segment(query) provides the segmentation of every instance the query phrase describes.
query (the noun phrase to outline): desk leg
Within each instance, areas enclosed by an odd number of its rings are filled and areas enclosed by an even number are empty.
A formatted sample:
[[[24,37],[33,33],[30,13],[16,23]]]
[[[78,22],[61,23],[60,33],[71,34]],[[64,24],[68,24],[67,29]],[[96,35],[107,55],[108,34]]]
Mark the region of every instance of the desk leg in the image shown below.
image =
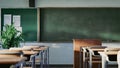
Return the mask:
[[[85,52],[83,50],[83,68],[87,67],[85,65],[86,60],[85,59]]]
[[[46,59],[45,60],[46,64],[46,68],[49,68],[49,48],[47,48],[45,54],[46,52]]]
[[[89,67],[92,68],[92,55],[90,51],[89,53],[89,60],[90,58],[89,63]]]
[[[106,68],[106,57],[104,56],[102,56],[102,68]]]
[[[43,68],[43,49],[41,52],[41,57],[40,68]]]
[[[35,68],[35,55],[32,55],[31,59],[32,57],[32,68]]]

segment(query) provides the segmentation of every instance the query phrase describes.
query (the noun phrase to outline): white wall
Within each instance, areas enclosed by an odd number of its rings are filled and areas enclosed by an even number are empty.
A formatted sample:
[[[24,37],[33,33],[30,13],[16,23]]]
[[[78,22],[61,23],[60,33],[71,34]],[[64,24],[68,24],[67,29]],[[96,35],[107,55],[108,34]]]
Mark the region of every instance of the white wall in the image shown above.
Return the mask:
[[[1,30],[1,7],[0,9],[0,32]],[[1,31],[0,34],[1,36]]]
[[[120,0],[36,0],[36,7],[120,7]]]
[[[49,55],[50,55],[49,57],[50,61],[49,59],[51,65],[52,64],[73,64],[74,58],[73,45],[73,43],[44,43],[30,42],[26,42],[25,44],[21,43],[21,45],[42,45],[49,46],[50,47],[49,51]],[[115,47],[120,47],[120,43],[102,43],[102,46]]]
[[[49,59],[51,65],[52,64],[73,64],[73,44],[71,43],[43,43],[31,42],[27,42],[24,44],[25,43],[21,43],[21,45],[43,45],[51,47],[49,49],[49,57],[50,61]]]
[[[29,0],[0,0],[0,8],[25,8],[29,7]]]
[[[120,0],[35,0],[36,4],[35,6],[38,7],[120,7]],[[29,8],[29,0],[0,0],[0,8]]]

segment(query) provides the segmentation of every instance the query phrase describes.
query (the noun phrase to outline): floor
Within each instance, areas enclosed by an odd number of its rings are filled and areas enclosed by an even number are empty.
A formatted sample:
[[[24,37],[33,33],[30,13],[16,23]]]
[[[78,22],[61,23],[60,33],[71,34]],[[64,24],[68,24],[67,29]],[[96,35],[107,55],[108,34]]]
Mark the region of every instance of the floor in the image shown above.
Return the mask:
[[[73,68],[73,66],[71,65],[68,66],[67,64],[67,66],[63,65],[52,65],[47,68]],[[108,66],[108,68],[118,68],[118,66],[115,66],[112,65]],[[38,65],[36,68],[40,68]],[[46,68],[48,67],[43,67]]]
[[[52,67],[48,67],[51,68],[74,68],[71,66],[50,66]]]
[[[72,68],[74,67],[71,65],[68,66],[67,64],[67,66],[63,65],[52,65],[47,68]],[[40,68],[38,65],[37,68]],[[44,67],[46,68],[48,67]]]
[[[72,67],[49,67],[52,68],[74,68]]]

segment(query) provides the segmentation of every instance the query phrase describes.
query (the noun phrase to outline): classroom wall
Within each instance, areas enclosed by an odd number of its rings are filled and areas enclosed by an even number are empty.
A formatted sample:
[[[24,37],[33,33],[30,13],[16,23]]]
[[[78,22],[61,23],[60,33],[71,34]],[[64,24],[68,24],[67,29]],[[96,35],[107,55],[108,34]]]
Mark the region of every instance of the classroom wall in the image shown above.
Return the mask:
[[[36,5],[34,6],[39,7],[120,7],[120,0],[113,0],[115,1],[111,0],[35,0]],[[0,0],[0,7],[5,8],[28,8],[29,6],[29,0],[9,0],[11,1],[5,0]]]
[[[1,30],[1,7],[0,9],[0,32]],[[1,31],[0,34],[1,36]]]
[[[36,4],[37,7],[120,7],[120,0],[113,0],[115,1],[111,0],[35,0],[37,1]]]
[[[0,8],[28,8],[29,6],[29,0],[0,0]]]
[[[55,64],[60,65],[66,65],[64,64],[68,65],[66,64],[71,65],[73,64],[74,56],[73,47],[73,43],[45,43],[31,42],[24,42],[26,43],[21,43],[21,46],[26,45],[42,45],[49,46],[49,63],[52,65],[57,65]],[[110,42],[105,42],[107,43],[103,42],[102,45],[102,46],[115,47],[120,47],[119,44],[120,46],[120,42],[116,43]]]
[[[49,46],[49,64],[52,65],[72,65],[73,63],[73,56],[74,58],[73,53],[73,43],[46,43],[32,42],[24,42],[26,43],[21,43],[21,46],[25,45],[29,45],[27,46],[32,45],[42,45]]]
[[[113,0],[115,1],[111,0],[36,0],[36,7],[120,7],[120,0]],[[48,46],[50,46],[50,64],[73,64],[73,44],[71,43],[42,43],[26,42],[25,45],[40,44],[44,44]],[[0,8],[27,8],[29,7],[28,2],[28,0],[9,0],[11,1],[5,0],[0,0]],[[109,46],[119,46],[120,43],[105,43],[102,45]],[[0,17],[1,15],[1,9],[0,11]],[[1,21],[1,16],[0,19]]]

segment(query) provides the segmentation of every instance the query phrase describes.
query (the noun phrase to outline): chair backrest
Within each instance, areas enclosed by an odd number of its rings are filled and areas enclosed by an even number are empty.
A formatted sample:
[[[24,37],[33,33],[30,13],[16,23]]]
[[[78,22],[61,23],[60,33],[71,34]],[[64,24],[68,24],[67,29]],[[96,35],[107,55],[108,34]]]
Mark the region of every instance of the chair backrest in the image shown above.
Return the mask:
[[[107,54],[108,58],[107,57],[107,61],[117,61],[117,54],[115,55],[109,55],[106,53],[110,52],[118,52],[120,49],[120,48],[113,48],[115,47],[111,48],[107,47],[109,48],[105,48],[104,52]]]
[[[94,49],[104,49],[108,47],[106,46],[90,46],[87,48]]]
[[[74,68],[83,68],[83,63],[82,59],[83,59],[81,50],[80,49],[81,47],[86,46],[101,46],[102,45],[102,41],[98,39],[73,39],[73,43],[74,55],[74,66],[73,64]]]
[[[119,51],[120,49],[120,48],[113,48],[115,47],[111,48],[107,47],[109,48],[105,48],[104,52],[115,51]]]

